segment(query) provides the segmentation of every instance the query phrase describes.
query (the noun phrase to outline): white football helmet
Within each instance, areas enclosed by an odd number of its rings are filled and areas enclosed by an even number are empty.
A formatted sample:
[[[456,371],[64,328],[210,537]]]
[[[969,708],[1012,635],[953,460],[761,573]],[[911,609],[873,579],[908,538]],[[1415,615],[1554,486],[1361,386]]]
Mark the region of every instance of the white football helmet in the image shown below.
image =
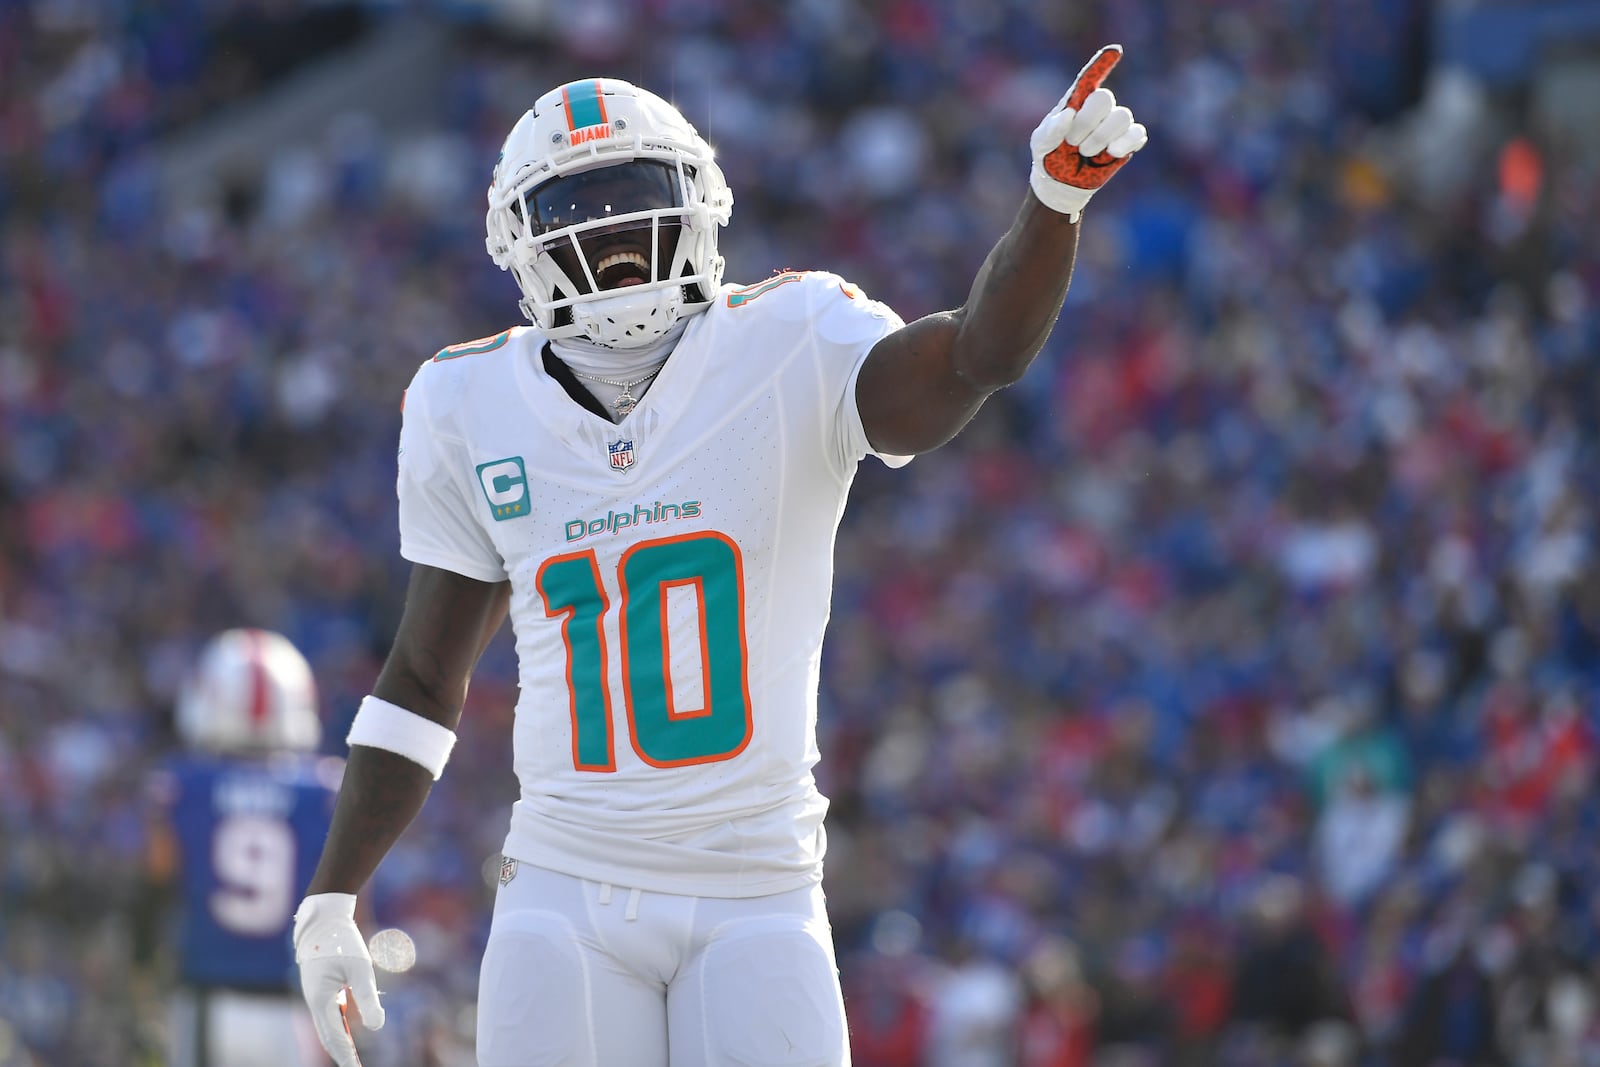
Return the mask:
[[[615,79],[590,79],[566,84],[541,96],[516,124],[505,141],[488,192],[486,247],[495,264],[513,274],[524,295],[519,307],[548,338],[579,337],[613,348],[641,347],[668,332],[678,321],[707,307],[720,285],[724,262],[717,252],[717,228],[729,220],[733,198],[711,148],[675,107],[653,93]]]
[[[282,634],[256,629],[230,629],[212,638],[200,655],[195,668],[183,684],[178,697],[176,723],[180,735],[190,747],[213,752],[252,753],[280,750],[315,750],[322,739],[312,670],[304,656]]]

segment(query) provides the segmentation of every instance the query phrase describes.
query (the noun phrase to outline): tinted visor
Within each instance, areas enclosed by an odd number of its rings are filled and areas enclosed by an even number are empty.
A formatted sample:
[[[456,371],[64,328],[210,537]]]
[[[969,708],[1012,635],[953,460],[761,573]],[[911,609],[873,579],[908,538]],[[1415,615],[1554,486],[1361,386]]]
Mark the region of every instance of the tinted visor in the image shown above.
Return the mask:
[[[557,229],[641,211],[682,208],[684,204],[677,168],[663,161],[637,161],[609,166],[553,180],[538,187],[529,195],[529,208],[533,215],[533,233],[542,234]]]

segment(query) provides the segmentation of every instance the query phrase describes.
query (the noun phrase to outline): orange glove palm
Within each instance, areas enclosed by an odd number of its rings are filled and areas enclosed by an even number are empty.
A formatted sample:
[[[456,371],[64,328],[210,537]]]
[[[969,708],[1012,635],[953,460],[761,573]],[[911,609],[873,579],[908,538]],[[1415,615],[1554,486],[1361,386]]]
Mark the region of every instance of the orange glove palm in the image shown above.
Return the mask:
[[[1043,204],[1076,219],[1093,193],[1105,184],[1148,140],[1144,125],[1134,122],[1129,108],[1117,105],[1113,93],[1100,85],[1122,57],[1120,44],[1103,47],[1079,73],[1070,90],[1038,126],[1029,140],[1034,160],[1029,184]]]

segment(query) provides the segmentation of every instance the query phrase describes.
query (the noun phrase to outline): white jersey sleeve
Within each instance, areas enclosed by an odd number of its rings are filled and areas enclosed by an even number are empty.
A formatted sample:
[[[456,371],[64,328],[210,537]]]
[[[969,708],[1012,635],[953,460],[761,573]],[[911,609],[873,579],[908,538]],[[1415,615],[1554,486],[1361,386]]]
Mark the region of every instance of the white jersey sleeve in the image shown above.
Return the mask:
[[[826,282],[813,290],[813,325],[819,346],[826,355],[824,365],[839,376],[836,383],[838,402],[834,412],[832,442],[838,460],[845,466],[852,466],[866,455],[874,455],[893,468],[905,465],[912,457],[881,453],[873,449],[865,431],[856,398],[857,381],[861,369],[876,342],[906,324],[889,306],[865,296],[859,287],[836,276],[818,273],[815,277]]]
[[[504,561],[475,514],[472,487],[464,482],[461,472],[473,470],[465,441],[436,425],[430,390],[442,384],[439,379],[450,375],[431,361],[423,364],[406,392],[402,406],[397,485],[401,555],[413,563],[449,570],[480,581],[497,582],[507,579]]]

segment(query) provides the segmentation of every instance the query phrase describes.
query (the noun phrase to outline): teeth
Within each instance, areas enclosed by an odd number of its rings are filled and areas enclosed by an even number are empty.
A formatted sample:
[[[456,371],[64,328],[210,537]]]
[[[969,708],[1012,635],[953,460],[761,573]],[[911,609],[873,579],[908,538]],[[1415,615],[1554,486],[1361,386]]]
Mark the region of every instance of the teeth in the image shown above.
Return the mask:
[[[597,276],[603,273],[611,267],[623,264],[633,264],[648,274],[649,270],[649,263],[640,253],[632,251],[611,254],[600,260],[596,267],[595,272]]]

